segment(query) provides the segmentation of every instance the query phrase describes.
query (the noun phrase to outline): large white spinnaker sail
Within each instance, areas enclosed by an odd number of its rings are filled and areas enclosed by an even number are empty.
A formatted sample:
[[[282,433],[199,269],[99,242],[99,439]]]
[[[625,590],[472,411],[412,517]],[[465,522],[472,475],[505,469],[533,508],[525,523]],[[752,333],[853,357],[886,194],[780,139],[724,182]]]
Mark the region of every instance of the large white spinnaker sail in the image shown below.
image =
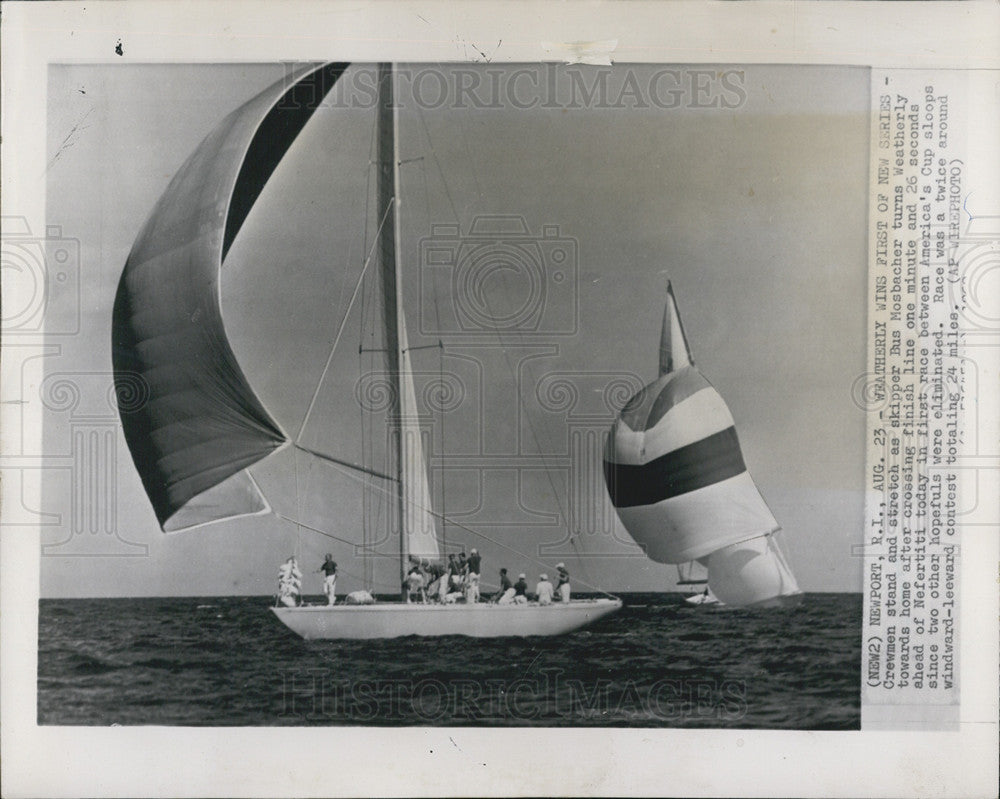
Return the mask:
[[[241,370],[227,338],[221,311],[220,277],[229,249],[270,176],[347,65],[330,64],[305,68],[289,78],[282,79],[226,116],[207,136],[174,176],[136,239],[119,282],[112,317],[112,351],[115,382],[120,397],[119,410],[126,442],[162,530],[169,532],[268,510],[268,505],[246,470],[286,442],[287,437],[258,399]]]
[[[627,532],[658,562],[678,564],[699,560],[707,567],[710,590],[726,605],[743,606],[765,603],[800,591],[771,535],[780,529],[746,468],[731,414],[723,399],[694,366],[671,288],[669,284],[660,350],[660,376],[629,400],[611,429],[605,456],[605,475],[610,497]]]

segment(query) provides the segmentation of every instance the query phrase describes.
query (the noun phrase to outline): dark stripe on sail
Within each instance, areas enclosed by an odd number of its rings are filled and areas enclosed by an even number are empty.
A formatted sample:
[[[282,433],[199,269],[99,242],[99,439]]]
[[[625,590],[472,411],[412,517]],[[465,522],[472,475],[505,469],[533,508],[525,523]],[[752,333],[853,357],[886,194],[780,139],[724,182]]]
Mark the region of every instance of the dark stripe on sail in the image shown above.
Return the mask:
[[[616,508],[649,505],[705,487],[746,472],[735,428],[730,427],[717,433],[668,453],[648,463],[640,465],[619,464],[604,460],[605,477],[612,502]]]
[[[124,402],[119,410],[125,438],[162,529],[169,530],[257,512],[265,505],[250,477],[231,479],[284,444],[286,437],[251,389],[228,342],[221,313],[219,281],[223,241],[228,248],[270,174],[345,66],[333,64],[295,72],[304,77],[293,86],[287,80],[276,82],[223,119],[178,170],[136,239],[119,283],[112,315],[112,355],[116,384]],[[131,400],[129,386],[139,383],[145,395]]]
[[[234,187],[227,216],[222,249],[222,260],[224,260],[234,239],[265,185],[289,148],[324,98],[350,64],[344,63],[331,63],[315,71],[293,85],[274,106],[260,124],[249,146]]]

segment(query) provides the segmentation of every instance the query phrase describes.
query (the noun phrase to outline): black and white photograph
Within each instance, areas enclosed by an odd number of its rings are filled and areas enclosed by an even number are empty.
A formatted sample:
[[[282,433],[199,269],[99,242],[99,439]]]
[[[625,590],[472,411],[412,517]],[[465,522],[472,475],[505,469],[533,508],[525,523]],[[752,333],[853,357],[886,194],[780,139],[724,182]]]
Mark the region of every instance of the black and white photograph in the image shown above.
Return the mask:
[[[959,730],[978,672],[961,678],[959,611],[967,531],[988,529],[989,450],[969,446],[994,424],[963,395],[991,378],[987,361],[957,355],[986,338],[996,266],[961,268],[991,249],[962,138],[970,91],[952,79],[918,81],[842,59],[809,63],[616,53],[617,40],[541,41],[546,57],[510,60],[503,39],[456,38],[450,60],[356,54],[358,46],[302,47],[301,54],[146,57],[122,34],[100,58],[50,58],[38,76],[41,214],[3,204],[5,537],[30,535],[35,554],[18,600],[33,605],[30,725],[42,734],[225,736],[227,729],[357,738],[383,750],[398,740],[432,769],[436,750],[487,773],[501,765],[465,734],[723,735],[736,750],[759,734],[821,733],[836,741],[870,730]],[[523,775],[505,776],[514,794],[560,791]],[[282,795],[320,795],[324,789],[292,776]],[[445,37],[441,19],[414,15],[430,36]],[[453,792],[429,780],[412,785],[414,796]],[[329,791],[378,791],[374,782],[328,786]],[[960,471],[977,466],[971,494]]]
[[[41,500],[71,524],[42,537],[38,721],[49,724],[412,724],[698,726],[857,730],[860,717],[860,544],[864,402],[849,390],[864,371],[867,71],[843,68],[349,64],[331,64],[52,66],[50,73],[48,218],[75,235],[67,271],[91,263],[99,275],[78,294],[54,292],[48,310],[80,328],[44,366],[45,448],[103,468],[51,477]]]

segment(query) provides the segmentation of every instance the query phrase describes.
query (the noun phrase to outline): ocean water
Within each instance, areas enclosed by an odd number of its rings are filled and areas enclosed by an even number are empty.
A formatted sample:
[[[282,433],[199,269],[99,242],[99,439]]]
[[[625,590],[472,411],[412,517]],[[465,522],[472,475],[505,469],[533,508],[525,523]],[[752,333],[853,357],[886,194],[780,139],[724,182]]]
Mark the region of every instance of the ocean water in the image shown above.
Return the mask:
[[[794,610],[722,611],[687,606],[678,594],[625,594],[623,610],[581,631],[555,638],[470,639],[459,636],[433,639],[407,638],[374,642],[302,641],[268,612],[269,597],[40,600],[37,721],[52,725],[370,725],[698,727],[788,729],[860,729],[861,594],[808,594],[802,606]]]

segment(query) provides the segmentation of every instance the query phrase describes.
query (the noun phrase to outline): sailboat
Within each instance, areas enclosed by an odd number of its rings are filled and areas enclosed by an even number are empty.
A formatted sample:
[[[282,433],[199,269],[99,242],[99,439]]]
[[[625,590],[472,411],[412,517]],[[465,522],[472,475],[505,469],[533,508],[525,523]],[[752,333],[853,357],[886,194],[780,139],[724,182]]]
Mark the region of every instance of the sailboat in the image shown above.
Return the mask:
[[[696,368],[678,311],[672,286],[669,282],[660,339],[659,377],[631,397],[612,426],[606,446],[604,469],[609,496],[624,527],[653,561],[705,569],[709,595],[728,607],[785,607],[799,604],[803,595],[774,535],[781,529],[746,468],[731,413],[723,399]]]
[[[713,594],[708,586],[708,575],[707,568],[697,560],[677,565],[678,578],[677,584],[687,595],[683,598],[687,604],[696,606],[717,607],[723,606],[718,598]]]
[[[334,453],[316,451],[287,435],[255,393],[235,357],[223,323],[220,275],[231,247],[262,190],[293,142],[349,65],[333,63],[305,68],[268,88],[226,116],[179,169],[139,233],[124,267],[115,299],[112,324],[113,366],[119,397],[140,390],[148,395],[143,402],[118,403],[123,431],[135,465],[162,531],[173,532],[274,512],[249,468],[289,445],[339,466],[384,481],[393,497],[402,586],[412,559],[434,560],[441,555],[422,448],[402,296],[398,110],[393,98],[394,71],[389,63],[378,66],[376,186],[378,231],[365,270],[374,255],[381,299],[385,369],[392,387],[389,412],[394,469],[384,473]],[[410,604],[403,601],[365,605],[273,607],[275,617],[305,639],[355,639],[455,635],[479,637],[554,635],[570,632],[620,609],[622,600],[610,596],[551,604]],[[318,385],[306,415],[314,408],[319,392]]]

